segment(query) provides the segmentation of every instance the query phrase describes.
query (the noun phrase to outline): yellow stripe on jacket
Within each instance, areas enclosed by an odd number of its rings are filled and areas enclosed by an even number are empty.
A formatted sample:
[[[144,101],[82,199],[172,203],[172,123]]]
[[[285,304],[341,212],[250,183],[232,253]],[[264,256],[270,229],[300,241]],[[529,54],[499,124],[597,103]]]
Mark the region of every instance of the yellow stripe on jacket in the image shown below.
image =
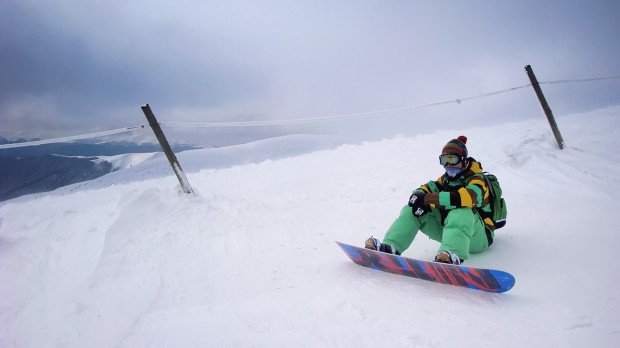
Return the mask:
[[[460,188],[457,192],[459,193],[462,207],[474,207],[474,205],[470,191],[465,188]]]

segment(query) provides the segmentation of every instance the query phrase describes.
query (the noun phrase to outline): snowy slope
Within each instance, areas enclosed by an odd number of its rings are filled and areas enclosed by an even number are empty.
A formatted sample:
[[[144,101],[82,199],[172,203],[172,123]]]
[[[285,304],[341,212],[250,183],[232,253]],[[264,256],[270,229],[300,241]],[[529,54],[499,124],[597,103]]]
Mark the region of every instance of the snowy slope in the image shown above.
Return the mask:
[[[128,154],[124,154],[109,156],[98,156],[98,160],[110,162],[115,171],[116,170],[130,168],[140,164],[156,156],[156,153],[132,153]]]
[[[198,197],[182,195],[175,178],[160,157],[114,174],[96,184],[71,186],[51,194],[9,201],[0,205],[0,347],[70,346],[74,347],[143,346],[385,346],[445,347],[612,346],[620,341],[618,316],[620,281],[614,258],[620,238],[615,228],[616,202],[620,198],[618,136],[620,108],[611,108],[558,119],[568,148],[559,151],[544,119],[495,127],[444,131],[417,137],[400,136],[382,141],[334,147],[332,139],[291,138],[294,148],[286,147],[287,139],[257,143],[231,149],[219,149],[221,162],[215,161],[217,148],[183,152],[178,156]],[[488,251],[467,261],[467,265],[503,269],[517,276],[516,287],[506,294],[489,294],[411,279],[363,268],[351,263],[333,241],[360,243],[371,234],[381,237],[415,187],[442,174],[436,156],[446,141],[462,133],[469,137],[469,152],[500,178],[509,206],[508,225],[497,232],[495,244]],[[431,260],[438,245],[420,234],[404,256]],[[323,146],[331,149],[287,157]]]

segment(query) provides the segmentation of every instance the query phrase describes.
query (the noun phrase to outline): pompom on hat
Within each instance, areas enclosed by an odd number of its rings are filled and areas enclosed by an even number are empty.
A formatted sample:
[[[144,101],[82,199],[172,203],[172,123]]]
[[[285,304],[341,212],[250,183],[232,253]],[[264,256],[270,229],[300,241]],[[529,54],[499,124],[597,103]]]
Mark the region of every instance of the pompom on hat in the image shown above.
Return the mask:
[[[461,135],[455,139],[450,140],[442,149],[442,154],[455,154],[465,158],[469,157],[468,156],[468,151],[466,147],[467,137],[463,135]]]

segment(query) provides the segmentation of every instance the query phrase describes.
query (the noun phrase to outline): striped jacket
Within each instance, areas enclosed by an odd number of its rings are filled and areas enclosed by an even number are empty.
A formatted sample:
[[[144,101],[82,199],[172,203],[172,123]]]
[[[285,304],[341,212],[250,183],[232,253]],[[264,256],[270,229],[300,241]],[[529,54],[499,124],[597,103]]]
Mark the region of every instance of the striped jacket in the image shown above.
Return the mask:
[[[495,227],[491,215],[490,199],[489,196],[490,192],[486,183],[482,175],[483,171],[481,163],[470,157],[468,160],[468,165],[464,172],[455,179],[451,179],[444,174],[435,181],[431,181],[415,190],[427,193],[423,202],[432,208],[439,209],[441,213],[443,222],[449,210],[464,207],[473,208],[477,209],[490,231],[494,231]]]

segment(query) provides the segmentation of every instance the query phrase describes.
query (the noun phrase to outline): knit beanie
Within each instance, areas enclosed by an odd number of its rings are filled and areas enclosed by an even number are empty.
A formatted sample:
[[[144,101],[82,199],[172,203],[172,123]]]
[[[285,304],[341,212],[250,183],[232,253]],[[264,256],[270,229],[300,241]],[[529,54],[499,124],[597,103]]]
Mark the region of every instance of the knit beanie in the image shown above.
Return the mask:
[[[442,154],[456,154],[467,159],[468,155],[468,151],[466,147],[467,137],[462,135],[457,138],[451,140],[442,148]]]

